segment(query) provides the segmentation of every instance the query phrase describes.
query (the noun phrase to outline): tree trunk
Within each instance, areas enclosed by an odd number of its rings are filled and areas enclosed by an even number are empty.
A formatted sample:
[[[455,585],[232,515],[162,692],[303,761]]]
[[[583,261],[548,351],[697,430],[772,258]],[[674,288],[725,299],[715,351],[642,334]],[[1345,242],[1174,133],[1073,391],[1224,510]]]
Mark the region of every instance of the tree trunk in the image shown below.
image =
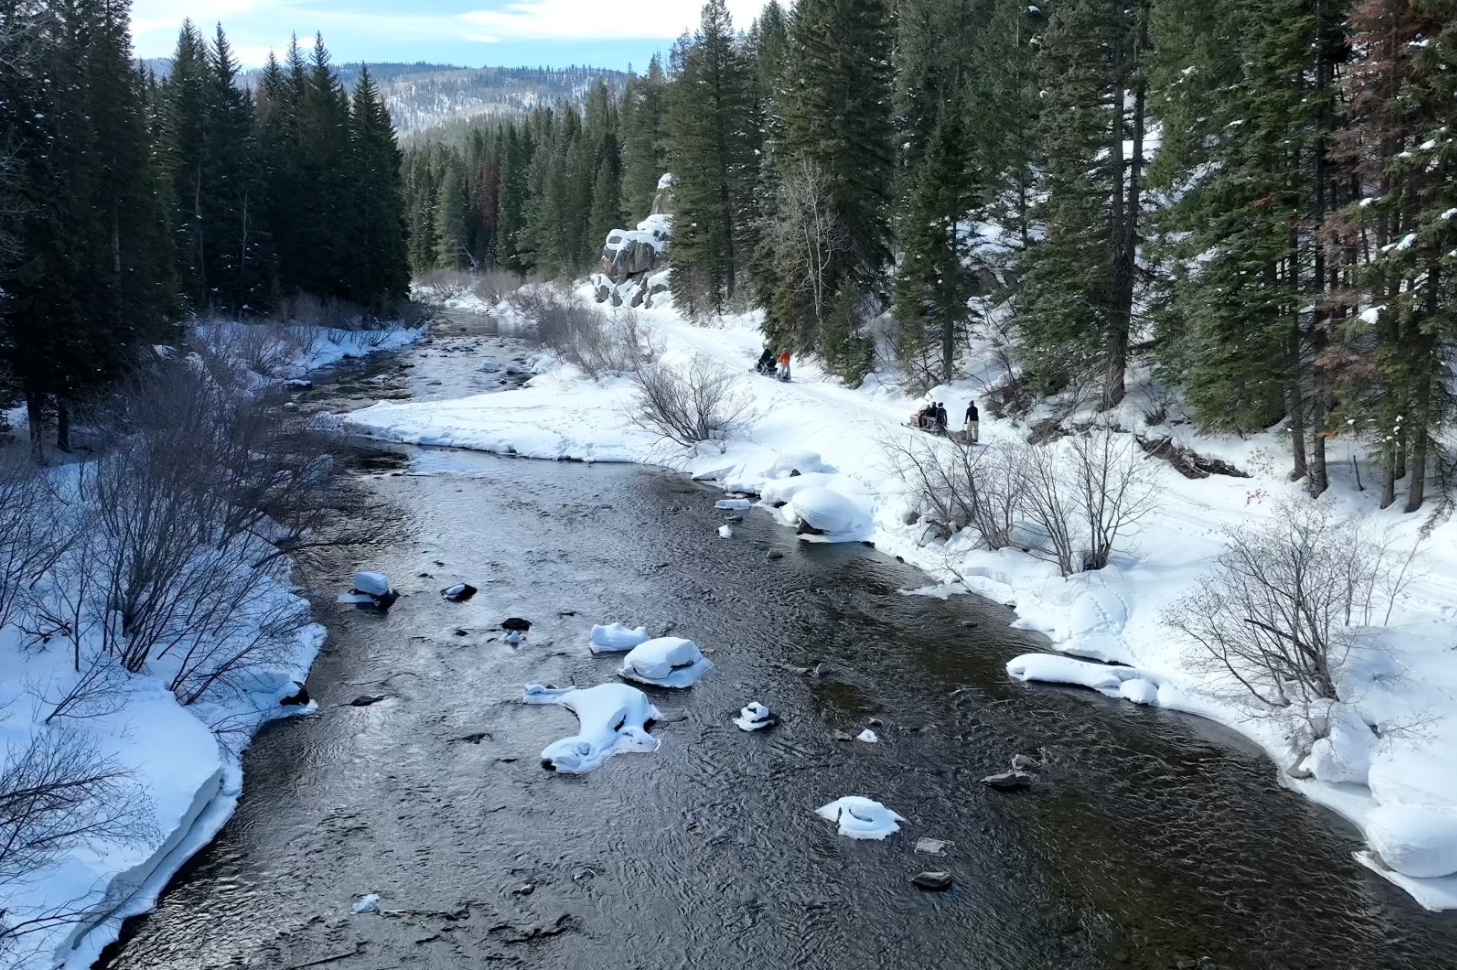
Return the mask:
[[[1297,317],[1288,339],[1289,379],[1286,391],[1286,404],[1290,422],[1289,427],[1292,449],[1292,468],[1290,479],[1295,482],[1307,476],[1307,454],[1305,441],[1304,406],[1301,384],[1301,341]]]
[[[56,407],[57,415],[57,422],[56,445],[59,450],[69,454],[72,450],[70,441],[71,423],[69,409],[65,401],[58,399]]]
[[[1129,24],[1129,0],[1116,0],[1114,95],[1117,102],[1109,149],[1114,178],[1112,241],[1113,258],[1112,289],[1105,349],[1105,369],[1101,408],[1106,411],[1120,404],[1126,392],[1126,372],[1137,268],[1136,264],[1142,170],[1146,89],[1139,58],[1146,44],[1147,22],[1142,2],[1134,14],[1138,22]],[[1124,104],[1127,92],[1133,93],[1130,152],[1125,166],[1123,144],[1129,121]]]
[[[41,394],[28,384],[24,392],[32,457],[39,464],[43,464],[45,458],[43,437],[44,431],[44,419],[43,398]]]

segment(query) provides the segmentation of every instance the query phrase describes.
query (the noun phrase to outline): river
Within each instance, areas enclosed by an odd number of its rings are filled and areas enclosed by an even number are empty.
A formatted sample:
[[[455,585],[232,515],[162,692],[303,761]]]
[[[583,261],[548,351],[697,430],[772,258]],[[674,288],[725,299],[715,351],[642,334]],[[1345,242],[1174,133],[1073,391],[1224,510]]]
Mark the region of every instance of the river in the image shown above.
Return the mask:
[[[230,824],[175,878],[156,912],[133,921],[99,965],[117,970],[476,968],[993,968],[1457,968],[1457,914],[1431,915],[1352,859],[1356,830],[1279,785],[1274,767],[1246,740],[1210,722],[1075,691],[1010,682],[1004,661],[1042,644],[1038,636],[1009,629],[1010,609],[968,596],[942,601],[898,593],[925,584],[922,574],[864,546],[809,545],[753,510],[728,541],[717,537],[716,491],[669,472],[638,467],[548,463],[395,447],[359,471],[360,485],[400,512],[403,536],[364,561],[387,572],[404,595],[385,617],[332,604],[354,562],[315,579],[330,638],[308,681],[319,713],[268,726],[245,756],[246,792]],[[545,744],[577,730],[569,711],[520,704],[522,684],[610,682],[615,660],[586,652],[589,625],[610,619],[672,629],[708,649],[715,667],[689,692],[651,692],[665,715],[657,753],[620,755],[583,777],[546,773],[536,757]],[[455,317],[430,344],[340,369],[308,406],[342,408],[383,394],[451,397],[501,385],[475,369],[483,354],[509,361],[521,348],[485,335],[490,324]],[[871,795],[909,819],[900,833],[880,843],[842,839],[813,809],[845,794]],[[979,783],[1021,752],[1045,761],[1032,791],[1000,794]],[[784,719],[771,732],[740,733],[730,718],[755,698]],[[922,893],[908,880],[923,869],[949,869],[957,883],[948,893]],[[514,614],[534,621],[524,647],[501,644],[498,622]],[[468,603],[445,603],[435,591],[459,580],[481,588]],[[382,916],[350,912],[354,896],[378,892]],[[941,857],[912,851],[920,835],[953,842]],[[875,718],[880,743],[844,742]],[[368,707],[348,704],[363,693],[386,698]]]

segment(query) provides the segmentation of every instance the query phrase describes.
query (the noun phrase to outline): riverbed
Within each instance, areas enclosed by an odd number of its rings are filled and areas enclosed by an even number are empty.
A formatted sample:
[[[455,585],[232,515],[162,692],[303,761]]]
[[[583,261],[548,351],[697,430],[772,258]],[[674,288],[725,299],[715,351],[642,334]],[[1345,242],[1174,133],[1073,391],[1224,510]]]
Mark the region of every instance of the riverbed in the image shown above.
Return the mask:
[[[863,546],[808,545],[754,510],[723,540],[716,491],[664,470],[530,461],[392,446],[360,469],[360,484],[399,514],[402,537],[362,562],[387,572],[404,596],[385,617],[333,605],[354,561],[318,578],[317,614],[331,636],[308,681],[320,712],[267,727],[245,757],[246,795],[219,839],[177,876],[156,913],[135,922],[101,965],[118,968],[470,968],[491,966],[691,968],[1104,968],[1440,968],[1457,966],[1457,917],[1429,914],[1350,857],[1361,841],[1342,821],[1278,785],[1275,768],[1246,740],[1209,722],[1076,691],[1010,683],[1004,661],[1042,644],[1035,635],[1009,629],[1011,609],[967,596],[945,601],[901,594],[926,582],[921,573]],[[567,710],[521,705],[522,685],[610,682],[616,660],[587,654],[589,626],[614,619],[696,639],[716,665],[691,691],[651,693],[664,716],[657,753],[621,755],[584,777],[546,773],[536,756],[546,744],[577,730]],[[486,356],[507,363],[525,352],[482,321],[455,318],[422,347],[341,369],[304,404],[337,411],[384,396],[459,396],[512,385],[478,370]],[[873,796],[908,820],[884,843],[846,840],[812,810],[847,793]],[[1021,752],[1044,762],[1031,791],[996,793],[979,782]],[[730,720],[748,700],[765,702],[784,722],[770,731],[745,735]],[[951,871],[957,883],[948,893],[921,893],[909,879],[926,868]],[[510,615],[534,622],[524,646],[505,646],[497,625]],[[481,588],[469,603],[446,603],[436,591],[461,580]],[[914,853],[919,836],[951,841],[943,856]],[[356,895],[378,893],[380,915],[350,912]],[[842,741],[873,722],[879,743]]]

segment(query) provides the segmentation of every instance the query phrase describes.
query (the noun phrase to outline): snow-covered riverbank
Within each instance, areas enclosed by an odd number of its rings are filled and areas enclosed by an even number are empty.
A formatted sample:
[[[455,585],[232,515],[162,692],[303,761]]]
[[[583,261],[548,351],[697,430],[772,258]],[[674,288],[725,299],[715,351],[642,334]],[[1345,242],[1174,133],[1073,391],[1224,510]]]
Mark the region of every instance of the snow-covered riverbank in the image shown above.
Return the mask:
[[[758,417],[747,439],[685,456],[655,441],[625,418],[632,385],[620,377],[593,383],[565,367],[548,371],[514,392],[427,403],[382,403],[345,417],[347,429],[396,441],[477,449],[535,458],[670,464],[729,490],[757,494],[767,511],[789,524],[797,513],[831,515],[844,525],[833,538],[866,540],[923,568],[942,583],[923,592],[965,589],[1017,606],[1019,625],[1046,633],[1063,657],[1030,665],[1051,679],[1101,686],[1110,676],[1118,682],[1109,693],[1131,703],[1154,704],[1217,719],[1257,740],[1281,768],[1290,765],[1299,725],[1268,715],[1253,717],[1226,689],[1216,689],[1217,672],[1162,621],[1170,608],[1200,585],[1230,526],[1267,517],[1298,488],[1283,476],[1284,444],[1277,432],[1244,439],[1195,437],[1185,425],[1150,430],[1237,466],[1250,476],[1187,480],[1162,465],[1157,512],[1106,569],[1063,579],[1052,565],[1018,550],[981,551],[969,537],[930,542],[922,526],[907,524],[913,500],[885,458],[885,442],[917,437],[903,422],[920,405],[879,374],[855,391],[825,379],[813,364],[796,363],[794,383],[783,384],[752,373],[762,345],[752,317],[729,318],[712,327],[690,326],[668,307],[638,312],[663,343],[667,364],[683,364],[699,353],[726,370],[755,402]],[[1423,545],[1423,574],[1406,588],[1387,627],[1363,633],[1362,663],[1349,665],[1342,695],[1354,717],[1307,766],[1316,776],[1299,780],[1279,771],[1280,780],[1357,823],[1388,860],[1412,872],[1457,870],[1457,578],[1457,525],[1441,523]],[[1373,490],[1359,491],[1347,464],[1332,468],[1333,488],[1321,501],[1336,511],[1393,531],[1398,544],[1410,545],[1427,517],[1377,509]],[[1457,908],[1457,875],[1423,878],[1377,869],[1428,908]],[[994,419],[982,408],[982,439],[994,447],[1026,438],[1026,425]],[[983,383],[967,381],[931,391],[956,417]],[[1147,431],[1137,390],[1115,419],[1129,431]],[[1077,654],[1134,669],[1130,671],[1085,670]],[[1333,461],[1347,459],[1344,442],[1332,445]]]
[[[165,885],[187,859],[211,840],[233,811],[243,787],[240,754],[263,724],[276,717],[312,711],[312,703],[279,704],[295,698],[325,637],[324,627],[307,621],[308,604],[282,570],[253,574],[221,647],[196,643],[158,652],[137,675],[126,675],[112,656],[90,664],[83,658],[100,653],[101,624],[88,617],[73,651],[82,657],[79,673],[69,637],[43,637],[17,617],[0,629],[0,700],[5,708],[0,734],[10,766],[26,751],[83,751],[125,780],[123,787],[142,809],[128,816],[128,836],[66,845],[64,852],[29,877],[8,883],[1,909],[9,926],[26,928],[0,956],[0,966],[85,969],[118,934],[123,919],[151,909]],[[268,375],[254,373],[246,384],[258,386],[297,376],[342,359],[402,347],[420,338],[425,330],[337,331],[291,327],[288,358],[277,357]],[[266,664],[252,666],[225,691],[203,693],[195,703],[184,705],[168,684],[184,681],[183,665],[208,655],[239,656],[250,644],[266,640],[271,644]],[[52,469],[48,477],[60,509],[75,510],[81,464]],[[46,574],[39,601],[55,600],[59,608],[87,609],[87,593],[67,593],[58,587],[76,582]],[[56,704],[90,676],[98,686],[66,715],[44,723]],[[235,349],[242,335],[213,327],[197,336],[217,350]],[[286,630],[264,629],[284,617],[296,618]]]

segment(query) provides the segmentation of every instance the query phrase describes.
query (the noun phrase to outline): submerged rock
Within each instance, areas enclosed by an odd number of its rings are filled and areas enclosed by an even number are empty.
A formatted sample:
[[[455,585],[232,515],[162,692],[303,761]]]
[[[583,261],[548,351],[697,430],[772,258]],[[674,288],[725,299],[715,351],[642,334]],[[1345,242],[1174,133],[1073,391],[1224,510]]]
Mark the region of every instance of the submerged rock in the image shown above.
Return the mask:
[[[748,732],[769,728],[777,724],[779,720],[768,709],[757,701],[753,701],[744,707],[734,722],[741,730]]]
[[[928,891],[944,891],[950,888],[954,881],[951,873],[944,871],[923,871],[912,878],[912,883],[918,888]]]
[[[383,701],[386,699],[386,695],[360,695],[349,702],[352,707],[363,707],[370,706]]]
[[[994,789],[1007,791],[1030,788],[1033,781],[1033,776],[1021,771],[1014,770],[987,776],[982,779],[983,783]]]
[[[310,696],[304,684],[294,680],[292,691],[281,698],[279,702],[280,706],[301,706],[309,704],[311,700]]]
[[[441,590],[441,596],[445,599],[452,602],[464,602],[473,597],[478,591],[476,587],[465,583],[459,583]]]

